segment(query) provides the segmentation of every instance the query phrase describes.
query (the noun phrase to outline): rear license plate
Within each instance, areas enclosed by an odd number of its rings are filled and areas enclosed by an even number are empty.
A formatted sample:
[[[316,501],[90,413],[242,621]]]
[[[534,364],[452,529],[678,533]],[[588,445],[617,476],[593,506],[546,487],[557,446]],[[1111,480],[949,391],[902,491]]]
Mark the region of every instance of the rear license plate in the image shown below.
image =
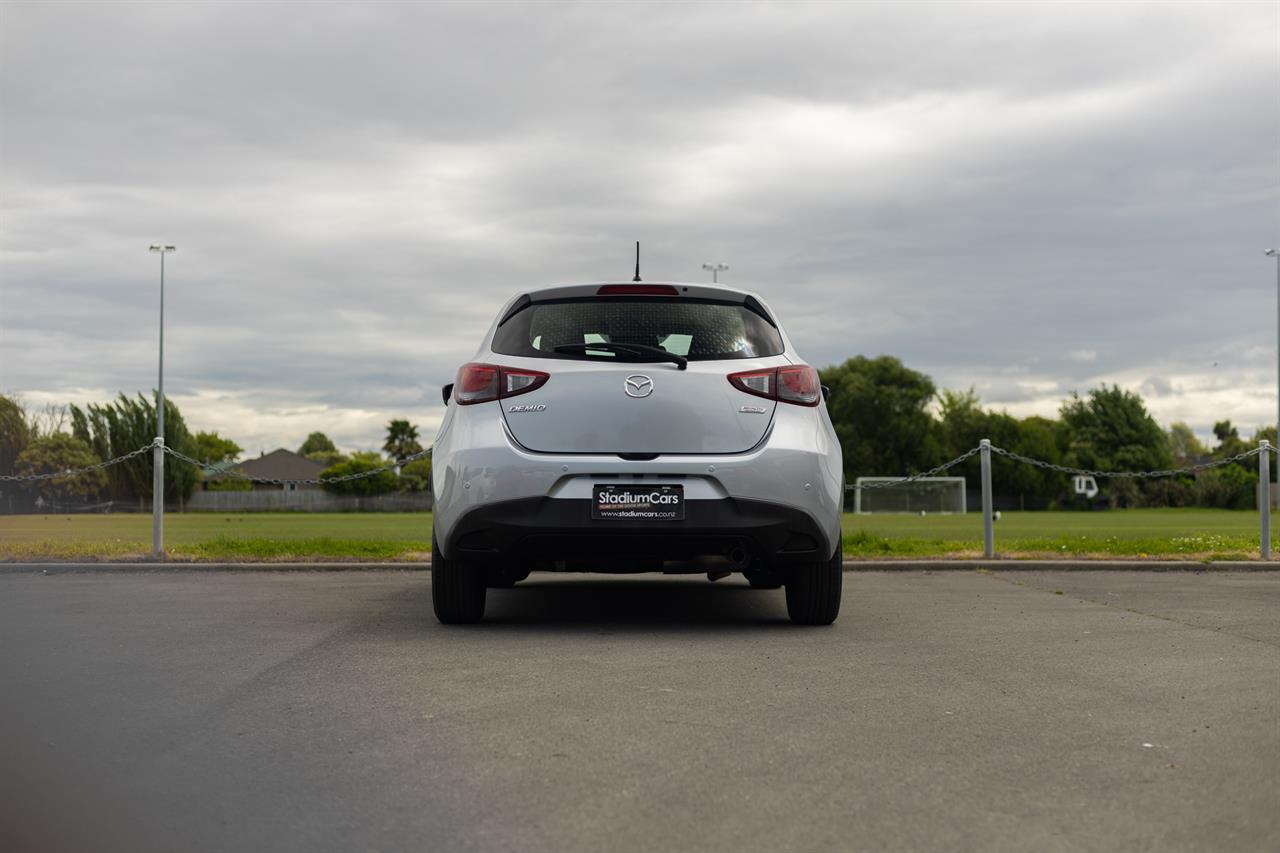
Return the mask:
[[[685,518],[683,485],[633,485],[595,485],[593,491],[592,520],[678,521]]]

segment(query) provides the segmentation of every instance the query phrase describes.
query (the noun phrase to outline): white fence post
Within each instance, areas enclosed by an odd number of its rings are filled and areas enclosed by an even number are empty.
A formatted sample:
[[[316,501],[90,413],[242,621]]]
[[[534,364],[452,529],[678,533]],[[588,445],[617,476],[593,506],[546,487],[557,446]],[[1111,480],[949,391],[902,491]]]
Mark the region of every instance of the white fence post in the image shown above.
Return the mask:
[[[982,439],[980,443],[981,475],[982,504],[984,545],[984,557],[988,559],[994,558],[993,507],[991,476],[991,444],[989,439]]]
[[[1271,553],[1270,520],[1270,488],[1269,484],[1270,464],[1270,442],[1264,439],[1260,442],[1259,465],[1259,478],[1258,505],[1260,516],[1260,551],[1262,559],[1270,559]]]

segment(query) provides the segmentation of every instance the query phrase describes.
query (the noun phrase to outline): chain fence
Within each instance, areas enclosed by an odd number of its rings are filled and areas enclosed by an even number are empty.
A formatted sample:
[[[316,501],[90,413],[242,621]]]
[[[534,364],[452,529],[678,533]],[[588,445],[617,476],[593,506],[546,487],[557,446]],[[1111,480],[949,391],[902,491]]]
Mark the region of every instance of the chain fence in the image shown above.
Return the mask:
[[[1212,469],[1238,463],[1259,455],[1265,450],[1263,446],[1228,457],[1181,468],[1136,472],[1110,472],[1092,469],[1077,468],[1036,459],[991,444],[991,453],[1039,468],[1065,474],[1117,479],[1144,479],[1191,475]],[[953,459],[926,471],[886,481],[845,485],[846,491],[867,490],[895,487],[908,483],[933,477],[968,460],[982,451],[982,445],[978,445]]]
[[[1264,559],[1270,558],[1270,500],[1266,490],[1269,467],[1267,456],[1272,449],[1265,441],[1256,448],[1227,457],[1185,467],[1143,471],[1107,471],[1074,467],[1040,460],[984,442],[951,460],[923,472],[894,479],[844,486],[847,491],[887,488],[933,477],[981,454],[984,537],[984,557],[994,558],[994,537],[992,525],[991,456],[1000,456],[1015,462],[1067,475],[1136,480],[1195,475],[1207,470],[1244,462],[1254,457],[1260,457],[1258,501],[1261,523],[1261,553]],[[205,463],[164,444],[162,439],[156,438],[152,443],[112,459],[87,466],[30,474],[0,474],[0,482],[25,482],[44,481],[102,470],[158,449],[178,460],[219,477],[272,485],[326,485],[354,481],[393,471],[411,462],[431,455],[433,448],[427,448],[390,463],[361,472],[331,477],[299,478],[275,478],[257,477],[219,465]]]
[[[1024,463],[1043,469],[1071,475],[1090,476],[1097,478],[1128,479],[1147,479],[1196,474],[1208,470],[1245,461],[1264,452],[1265,447],[1261,445],[1251,450],[1220,459],[1181,468],[1168,469],[1140,472],[1112,472],[1090,469],[1075,468],[1035,459],[992,445],[990,449],[992,453],[1006,457],[1013,461]],[[966,456],[972,455],[974,451],[970,451]]]
[[[34,474],[0,474],[0,482],[21,482],[42,481],[65,477],[70,477],[110,467],[147,453],[159,447],[169,456],[196,467],[207,473],[212,472],[221,478],[232,479],[264,484],[279,485],[293,484],[302,485],[324,485],[361,479],[392,471],[409,463],[431,455],[432,448],[428,448],[382,466],[361,472],[333,477],[309,478],[277,478],[255,477],[233,469],[225,469],[220,465],[202,462],[173,448],[163,444],[161,439],[156,438],[152,443],[107,461],[88,466]]]
[[[926,471],[890,480],[871,483],[853,484],[844,486],[846,491],[862,491],[882,488],[895,487],[908,483],[933,477],[949,469],[966,461],[981,451],[981,446],[977,446],[953,459]]]
[[[158,437],[153,443],[109,460],[91,465],[77,468],[63,469],[57,471],[31,474],[0,474],[0,482],[21,482],[44,481],[64,477],[69,477],[104,469],[124,462],[151,451],[161,441]]]
[[[197,467],[206,472],[212,471],[220,477],[257,483],[276,485],[294,484],[299,485],[322,485],[339,483],[362,479],[393,471],[411,462],[431,455],[432,448],[425,449],[383,466],[356,473],[332,477],[306,478],[276,478],[254,477],[232,469],[225,469],[213,464],[201,462],[168,446],[164,446],[165,453],[179,460]]]

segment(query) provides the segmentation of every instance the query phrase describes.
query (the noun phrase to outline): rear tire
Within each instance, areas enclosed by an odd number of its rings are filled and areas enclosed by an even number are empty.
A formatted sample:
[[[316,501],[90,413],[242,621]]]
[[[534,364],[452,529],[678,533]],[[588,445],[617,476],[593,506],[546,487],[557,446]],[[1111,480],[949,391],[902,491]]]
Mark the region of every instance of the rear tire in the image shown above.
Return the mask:
[[[803,625],[828,625],[834,622],[839,613],[842,589],[842,541],[838,539],[833,556],[827,560],[799,565],[791,570],[785,583],[788,614],[793,623]]]
[[[431,571],[433,608],[437,619],[443,624],[467,624],[479,622],[483,618],[486,596],[486,576],[483,567],[474,565],[462,560],[445,559],[440,550],[433,530]]]

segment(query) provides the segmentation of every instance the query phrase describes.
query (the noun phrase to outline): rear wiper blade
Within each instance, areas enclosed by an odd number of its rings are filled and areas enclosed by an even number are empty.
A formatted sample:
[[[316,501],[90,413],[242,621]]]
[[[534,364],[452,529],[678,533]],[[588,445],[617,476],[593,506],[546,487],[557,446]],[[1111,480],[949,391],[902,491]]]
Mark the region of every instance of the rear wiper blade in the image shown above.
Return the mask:
[[[658,362],[667,361],[675,363],[681,371],[687,369],[687,358],[667,351],[658,347],[641,344],[605,342],[598,343],[567,344],[555,346],[554,351],[558,353],[570,353],[585,354],[589,351],[601,351],[633,356],[638,361]]]

